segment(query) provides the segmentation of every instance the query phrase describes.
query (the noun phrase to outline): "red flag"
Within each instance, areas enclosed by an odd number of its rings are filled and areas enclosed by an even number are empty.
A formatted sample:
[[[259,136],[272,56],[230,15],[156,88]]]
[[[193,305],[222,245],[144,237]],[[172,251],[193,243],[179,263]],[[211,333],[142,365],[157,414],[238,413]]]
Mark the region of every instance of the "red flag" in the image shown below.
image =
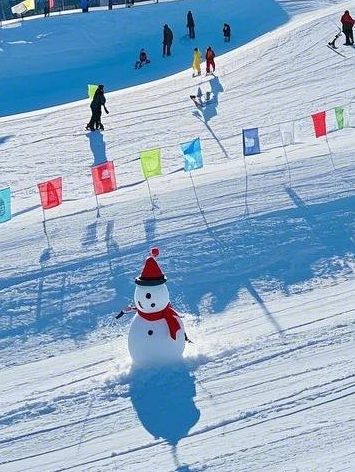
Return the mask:
[[[316,138],[323,136],[327,134],[326,129],[326,112],[324,111],[312,115],[313,122],[315,134]]]
[[[117,190],[117,187],[115,174],[114,163],[111,161],[92,167],[92,175],[93,179],[94,191],[96,195],[111,192]]]
[[[62,177],[58,177],[49,181],[38,184],[38,188],[40,193],[41,202],[43,209],[49,209],[57,206],[62,203]]]

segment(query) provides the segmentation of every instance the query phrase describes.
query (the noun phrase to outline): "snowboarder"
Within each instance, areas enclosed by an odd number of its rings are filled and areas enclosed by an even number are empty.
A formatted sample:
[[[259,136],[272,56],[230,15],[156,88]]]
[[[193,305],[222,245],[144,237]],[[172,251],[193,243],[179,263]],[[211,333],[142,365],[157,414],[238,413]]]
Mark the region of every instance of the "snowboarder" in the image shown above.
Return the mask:
[[[140,52],[139,56],[139,60],[135,62],[135,69],[138,69],[141,68],[144,64],[148,64],[152,61],[149,60],[147,55],[144,49],[141,49]]]
[[[191,10],[187,12],[187,22],[188,34],[190,39],[194,39],[195,37],[195,29],[194,31],[195,25]]]
[[[130,327],[128,339],[128,347],[133,363],[140,365],[149,363],[153,364],[179,361],[182,356],[187,338],[181,318],[171,305],[169,294],[166,284],[166,277],[157,263],[156,258],[159,254],[159,248],[152,248],[149,256],[146,260],[140,275],[135,279],[136,287],[134,295],[134,299],[137,312]]]
[[[226,42],[230,42],[231,33],[231,29],[229,24],[225,23],[224,24],[223,30],[224,40]]]
[[[209,46],[206,51],[205,57],[206,61],[206,74],[210,74],[210,71],[212,65],[212,72],[215,72],[215,61],[214,63],[215,54],[211,47],[212,46]]]
[[[354,44],[353,31],[353,27],[355,22],[353,18],[350,15],[349,11],[347,10],[346,10],[341,18],[342,28],[342,30],[346,38],[346,41],[344,45],[352,45]]]
[[[101,107],[103,107],[107,115],[109,112],[105,106],[106,100],[104,93],[104,85],[100,84],[96,90],[94,94],[93,99],[90,105],[91,111],[92,111],[92,115],[90,120],[86,127],[86,130],[94,131],[97,129],[104,130],[104,127],[101,122],[101,118],[102,112]]]
[[[197,47],[195,49],[194,47],[193,60],[192,66],[193,70],[193,77],[202,75],[201,74],[201,53]]]
[[[163,34],[163,57],[165,57],[165,55],[170,56],[171,54],[171,47],[173,39],[173,33],[172,31],[167,24],[164,25]]]

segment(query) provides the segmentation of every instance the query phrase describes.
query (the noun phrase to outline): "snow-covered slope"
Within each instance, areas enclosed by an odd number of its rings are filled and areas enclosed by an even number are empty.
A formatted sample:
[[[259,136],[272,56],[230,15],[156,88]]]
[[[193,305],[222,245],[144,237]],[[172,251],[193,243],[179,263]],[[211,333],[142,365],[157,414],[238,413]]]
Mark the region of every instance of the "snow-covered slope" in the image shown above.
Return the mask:
[[[217,58],[217,76],[191,80],[191,70],[109,95],[105,134],[81,131],[89,116],[88,100],[25,115],[1,118],[0,153],[0,188],[9,183],[14,193],[14,220],[0,226],[0,352],[2,369],[0,387],[0,471],[57,471],[61,470],[174,471],[352,471],[355,467],[355,451],[352,438],[354,419],[354,157],[355,134],[352,127],[328,134],[328,141],[314,139],[309,114],[344,104],[348,124],[353,124],[353,76],[355,50],[343,48],[346,59],[324,47],[344,6],[314,11],[312,2],[279,2],[285,13],[307,11],[265,36]],[[185,366],[141,372],[131,370],[127,348],[128,318],[116,323],[112,315],[133,298],[135,278],[151,245],[160,246],[160,262],[167,276],[173,306],[182,313],[193,345],[187,345]],[[91,165],[104,159],[115,160],[119,191],[101,197],[99,218],[91,184]],[[64,205],[47,213],[44,227],[35,183],[60,175],[64,178]],[[162,148],[163,176],[150,180],[154,211],[140,169],[138,151],[158,146]],[[189,175],[184,173],[179,143],[200,136],[206,167]],[[241,128],[259,127],[263,153],[243,159],[241,148]],[[279,122],[295,120],[297,144],[283,150],[279,134]],[[213,94],[213,102],[200,113],[187,97],[199,89]],[[180,2],[171,5],[185,14],[187,4]],[[354,0],[345,6],[355,10]],[[159,76],[167,75],[162,64]]]

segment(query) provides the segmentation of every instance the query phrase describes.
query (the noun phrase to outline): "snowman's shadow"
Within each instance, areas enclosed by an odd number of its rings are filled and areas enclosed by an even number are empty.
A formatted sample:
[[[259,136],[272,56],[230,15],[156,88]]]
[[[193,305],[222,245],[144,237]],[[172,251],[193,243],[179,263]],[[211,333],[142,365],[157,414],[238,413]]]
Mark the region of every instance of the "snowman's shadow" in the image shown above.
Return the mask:
[[[186,437],[189,431],[197,422],[200,416],[200,412],[195,405],[193,400],[196,395],[195,380],[194,376],[190,373],[185,364],[181,363],[173,366],[169,365],[153,369],[155,370],[141,369],[132,371],[129,394],[134,408],[140,421],[145,429],[156,439],[161,438],[165,439],[175,450],[178,443],[182,438]]]

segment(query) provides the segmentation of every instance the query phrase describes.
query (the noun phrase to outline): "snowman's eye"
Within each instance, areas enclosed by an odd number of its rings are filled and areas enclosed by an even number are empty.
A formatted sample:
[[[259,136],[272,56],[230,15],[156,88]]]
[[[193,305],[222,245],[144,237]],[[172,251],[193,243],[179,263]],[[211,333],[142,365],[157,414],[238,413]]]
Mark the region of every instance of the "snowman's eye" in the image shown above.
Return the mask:
[[[151,294],[149,293],[147,293],[146,296],[147,299],[150,299],[151,298]]]

